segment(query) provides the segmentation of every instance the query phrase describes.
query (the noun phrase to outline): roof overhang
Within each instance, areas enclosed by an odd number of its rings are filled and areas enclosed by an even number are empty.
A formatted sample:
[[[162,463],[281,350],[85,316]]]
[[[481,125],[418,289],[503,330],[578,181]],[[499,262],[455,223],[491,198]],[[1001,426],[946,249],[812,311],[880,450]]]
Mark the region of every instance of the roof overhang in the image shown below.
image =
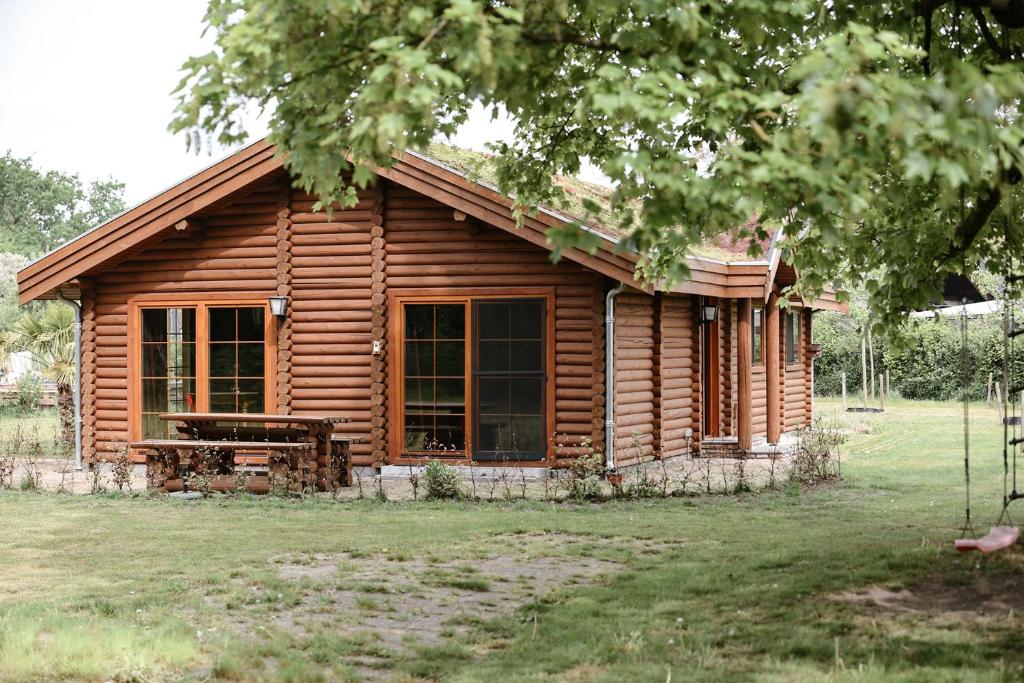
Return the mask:
[[[38,298],[52,298],[58,293],[77,293],[79,280],[99,273],[112,264],[165,239],[176,223],[242,196],[257,181],[284,170],[283,159],[266,139],[252,144],[34,261],[18,273],[19,302],[24,303]],[[493,187],[475,180],[437,161],[416,152],[397,153],[391,166],[374,168],[377,175],[425,195],[492,226],[503,229],[547,250],[553,248],[546,235],[549,229],[567,225],[573,220],[545,207],[518,217],[516,202]],[[598,247],[592,251],[573,248],[562,251],[562,256],[596,272],[640,290],[724,297],[762,297],[771,284],[776,248],[767,260],[729,263],[693,256],[687,258],[691,279],[668,286],[644,282],[637,277],[638,254],[626,250],[616,237],[584,225],[583,228],[598,238]]]

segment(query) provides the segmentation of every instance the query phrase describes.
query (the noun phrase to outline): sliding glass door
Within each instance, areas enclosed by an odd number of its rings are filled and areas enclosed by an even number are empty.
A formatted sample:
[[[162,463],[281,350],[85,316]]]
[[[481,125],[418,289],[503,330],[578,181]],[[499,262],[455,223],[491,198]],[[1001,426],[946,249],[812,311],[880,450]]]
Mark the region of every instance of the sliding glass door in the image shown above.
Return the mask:
[[[400,408],[396,426],[401,430],[400,454],[409,457],[448,457],[490,462],[543,460],[548,452],[545,425],[548,370],[546,298],[468,298],[453,300],[424,302],[406,301],[398,305],[401,318]]]

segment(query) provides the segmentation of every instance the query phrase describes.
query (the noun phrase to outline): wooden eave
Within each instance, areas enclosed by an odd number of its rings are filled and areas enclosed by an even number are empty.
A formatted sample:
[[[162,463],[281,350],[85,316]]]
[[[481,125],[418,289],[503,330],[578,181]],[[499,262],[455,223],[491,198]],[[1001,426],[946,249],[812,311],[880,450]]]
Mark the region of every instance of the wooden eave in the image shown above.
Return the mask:
[[[18,273],[19,303],[78,291],[76,279],[94,274],[164,239],[175,224],[234,199],[256,182],[283,169],[283,160],[266,138],[252,144],[36,260]],[[397,154],[393,165],[374,169],[378,175],[431,198],[548,250],[547,230],[565,225],[570,219],[543,208],[516,221],[514,200],[437,162],[414,153]],[[563,252],[565,258],[649,294],[655,291],[725,297],[762,297],[771,265],[766,261],[729,263],[698,257],[688,257],[691,279],[669,287],[648,285],[636,279],[637,254],[624,251],[615,239],[591,229],[600,239],[600,247],[592,253],[574,248]]]

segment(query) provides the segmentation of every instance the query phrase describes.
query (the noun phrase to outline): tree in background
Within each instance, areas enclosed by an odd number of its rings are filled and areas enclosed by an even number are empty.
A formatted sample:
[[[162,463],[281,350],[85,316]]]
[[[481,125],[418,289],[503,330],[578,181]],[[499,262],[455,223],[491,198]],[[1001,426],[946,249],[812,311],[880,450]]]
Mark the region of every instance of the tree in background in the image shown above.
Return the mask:
[[[49,251],[124,210],[123,192],[124,184],[111,179],[83,184],[78,175],[37,169],[30,158],[16,158],[8,151],[0,160],[0,252],[9,252],[34,257]]]
[[[646,255],[646,276],[686,277],[684,255],[693,243],[733,229],[762,238],[781,226],[783,257],[801,273],[797,291],[812,297],[830,283],[877,271],[866,283],[871,309],[882,323],[896,325],[907,309],[924,307],[949,273],[971,273],[983,260],[999,275],[1015,270],[1009,254],[1024,238],[1020,182],[1024,174],[1024,4],[1015,0],[843,2],[738,0],[557,0],[546,2],[475,0],[328,0],[311,4],[281,0],[211,0],[205,20],[216,49],[187,61],[173,130],[186,131],[192,144],[243,141],[245,113],[251,106],[269,112],[270,136],[303,186],[328,199],[356,200],[341,171],[352,167],[354,184],[369,183],[373,164],[388,164],[395,149],[420,148],[458,128],[475,102],[506,110],[517,122],[512,142],[494,145],[500,187],[527,205],[561,205],[565,198],[551,180],[554,174],[576,175],[586,157],[614,182],[613,211],[630,247]],[[572,229],[550,234],[556,245],[589,244],[585,232]]]
[[[49,302],[37,312],[26,312],[8,329],[0,332],[0,360],[5,362],[13,352],[28,351],[32,354],[33,364],[43,377],[56,383],[61,442],[67,445],[73,444],[75,435],[73,386],[75,378],[75,354],[74,335],[75,313],[71,307],[61,303]]]

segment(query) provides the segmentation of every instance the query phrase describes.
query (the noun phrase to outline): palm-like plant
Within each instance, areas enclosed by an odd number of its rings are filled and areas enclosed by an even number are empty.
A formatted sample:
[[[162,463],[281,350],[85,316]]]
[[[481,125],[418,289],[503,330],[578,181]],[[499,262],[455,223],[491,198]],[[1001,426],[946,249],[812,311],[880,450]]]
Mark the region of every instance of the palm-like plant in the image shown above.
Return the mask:
[[[69,445],[73,443],[75,434],[73,385],[75,378],[75,350],[74,337],[75,313],[71,307],[60,303],[50,303],[37,313],[27,311],[16,321],[11,330],[0,333],[0,359],[14,351],[23,350],[31,352],[34,365],[44,377],[57,383],[61,441]]]

